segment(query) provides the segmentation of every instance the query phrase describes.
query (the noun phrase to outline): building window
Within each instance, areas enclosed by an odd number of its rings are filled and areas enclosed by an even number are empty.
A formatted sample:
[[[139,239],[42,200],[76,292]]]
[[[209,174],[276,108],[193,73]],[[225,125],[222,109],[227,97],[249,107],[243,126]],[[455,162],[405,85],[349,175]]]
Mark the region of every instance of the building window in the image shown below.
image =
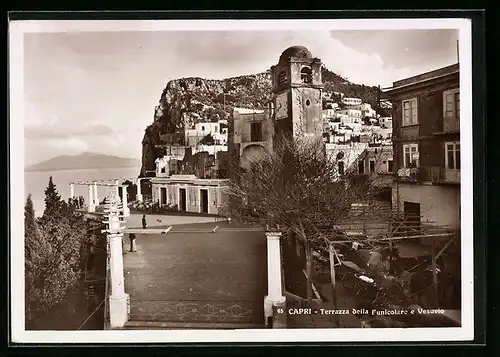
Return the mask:
[[[251,142],[261,142],[262,140],[262,123],[258,122],[253,122],[255,123],[251,123]]]
[[[311,83],[312,81],[312,73],[310,68],[308,67],[304,67],[301,71],[301,79],[302,83]]]
[[[287,75],[285,71],[283,71],[279,73],[278,78],[278,85],[281,87],[286,85],[287,83]]]
[[[460,100],[459,89],[447,91],[443,92],[443,102],[444,118],[460,118]]]
[[[403,101],[403,126],[410,125],[414,125],[418,123],[417,106],[417,100],[418,99],[414,98],[409,100]]]
[[[370,159],[369,162],[369,168],[370,172],[373,172],[371,173],[375,172],[375,161],[374,159]]]
[[[460,169],[460,143],[458,142],[448,142],[446,143],[445,144],[445,167],[448,169]]]
[[[413,168],[418,167],[418,161],[419,155],[418,148],[418,144],[409,144],[407,145],[403,145],[403,150],[404,154],[403,159],[403,163],[405,168]]]
[[[205,129],[204,125],[203,127],[202,125],[201,130],[204,131]]]
[[[393,170],[393,160],[388,160],[387,162],[388,170],[387,168],[388,172],[392,172]]]
[[[214,126],[214,132],[217,132],[218,129],[217,126]]]
[[[364,166],[364,162],[365,161],[361,160],[359,161],[358,162],[358,173],[360,174],[364,174],[365,171]]]
[[[338,171],[340,175],[344,175],[344,163],[343,161],[339,161],[338,164]]]

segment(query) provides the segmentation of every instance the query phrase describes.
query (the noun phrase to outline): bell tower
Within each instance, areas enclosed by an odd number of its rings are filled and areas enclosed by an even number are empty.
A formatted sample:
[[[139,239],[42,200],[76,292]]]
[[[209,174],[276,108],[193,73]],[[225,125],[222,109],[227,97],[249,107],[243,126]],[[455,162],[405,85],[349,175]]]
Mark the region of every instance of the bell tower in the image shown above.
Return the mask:
[[[323,130],[323,126],[321,114],[322,110],[322,104],[321,91],[323,87],[321,75],[321,60],[313,57],[308,49],[302,46],[293,46],[286,49],[281,55],[278,64],[271,67],[272,84],[274,111],[274,126],[276,135],[321,137]]]

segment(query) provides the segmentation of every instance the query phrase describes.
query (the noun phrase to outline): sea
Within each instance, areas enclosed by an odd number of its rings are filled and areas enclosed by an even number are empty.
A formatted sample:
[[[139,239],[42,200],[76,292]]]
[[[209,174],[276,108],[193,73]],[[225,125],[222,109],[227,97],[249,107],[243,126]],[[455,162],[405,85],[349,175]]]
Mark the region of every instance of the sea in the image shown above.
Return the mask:
[[[51,175],[58,192],[63,200],[67,201],[70,195],[70,188],[69,183],[77,181],[91,181],[121,179],[131,179],[138,176],[140,172],[140,167],[123,167],[119,168],[91,169],[48,171],[24,172],[24,194],[25,200],[31,192],[36,217],[42,216],[45,206],[44,200],[45,194],[44,192],[48,184]],[[86,202],[88,199],[88,186],[84,186],[74,185],[75,196],[83,196]],[[108,194],[110,188],[102,186],[98,186],[97,191],[100,200]]]

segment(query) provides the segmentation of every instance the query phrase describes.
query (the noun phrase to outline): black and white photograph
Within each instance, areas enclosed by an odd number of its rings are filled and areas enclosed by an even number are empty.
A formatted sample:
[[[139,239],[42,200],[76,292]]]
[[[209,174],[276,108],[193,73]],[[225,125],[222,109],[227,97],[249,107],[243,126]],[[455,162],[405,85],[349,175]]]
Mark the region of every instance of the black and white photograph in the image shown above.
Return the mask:
[[[82,20],[10,21],[10,99],[11,281],[12,337],[16,342],[158,342],[417,341],[464,340],[473,338],[472,82],[471,25],[467,19],[396,19],[392,20]]]

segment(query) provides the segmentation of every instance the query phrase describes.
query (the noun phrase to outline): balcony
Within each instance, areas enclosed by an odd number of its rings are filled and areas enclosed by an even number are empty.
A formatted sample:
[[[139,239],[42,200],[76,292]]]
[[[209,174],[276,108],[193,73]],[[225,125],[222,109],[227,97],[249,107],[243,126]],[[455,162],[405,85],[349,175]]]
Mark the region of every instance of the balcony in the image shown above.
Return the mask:
[[[397,174],[397,180],[400,181],[409,182],[413,182],[415,183],[424,181],[429,180],[428,170],[427,169],[422,167],[417,167],[419,168],[402,168],[398,169]]]
[[[460,118],[458,117],[447,117],[443,118],[443,132],[448,133],[459,132],[460,130]]]
[[[454,169],[449,169],[441,167],[419,167],[417,168],[402,168],[397,171],[396,180],[402,182],[409,182],[418,183],[426,181],[429,181],[435,184],[460,184],[460,170]]]
[[[461,180],[460,169],[451,169],[439,167],[431,167],[432,183],[443,184],[460,184]]]

